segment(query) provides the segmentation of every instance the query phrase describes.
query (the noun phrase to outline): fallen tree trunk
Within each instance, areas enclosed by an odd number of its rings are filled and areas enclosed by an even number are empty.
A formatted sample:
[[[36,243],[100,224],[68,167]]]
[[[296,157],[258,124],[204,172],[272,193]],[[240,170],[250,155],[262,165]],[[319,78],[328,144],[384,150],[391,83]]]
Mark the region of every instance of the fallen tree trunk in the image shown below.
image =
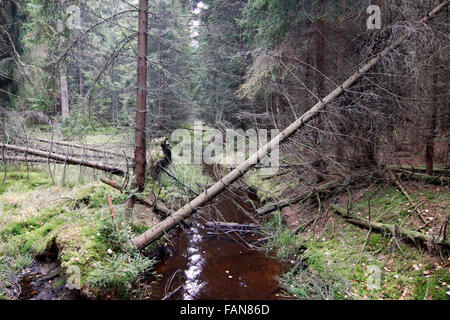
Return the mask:
[[[365,228],[384,234],[397,235],[402,237],[416,242],[425,243],[430,243],[441,246],[446,247],[450,247],[450,241],[448,240],[438,241],[427,235],[422,233],[399,226],[390,224],[386,224],[377,222],[370,221],[365,219],[358,218],[348,213],[346,209],[335,205],[331,205],[333,212],[344,218],[346,222]]]
[[[117,157],[126,158],[129,160],[133,160],[133,158],[131,157],[126,156],[123,154],[113,152],[100,149],[94,147],[89,145],[84,145],[76,144],[65,142],[48,140],[46,139],[35,139],[36,141],[63,146],[86,150],[95,152],[102,153],[106,155],[112,155]]]
[[[62,147],[57,147],[56,142],[52,145],[48,146],[45,144],[37,144],[32,142],[39,141],[46,141],[49,145],[51,142],[50,140],[48,141],[41,139],[35,139],[32,141],[28,141],[23,138],[19,139],[21,140],[16,141],[13,145],[27,145],[29,148],[46,152],[50,152],[59,154],[63,154],[72,157],[88,157],[91,159],[101,160],[106,158],[111,159],[111,154],[107,153],[101,153],[100,150],[92,152],[89,149],[79,150],[76,151],[85,151],[83,152],[75,152],[67,150]],[[81,148],[81,145],[74,145],[66,144],[71,148],[78,149],[76,148]],[[113,158],[116,158],[120,155],[116,154]],[[120,159],[125,159],[123,154]],[[125,157],[128,161],[131,158]]]
[[[424,168],[418,168],[410,166],[391,166],[390,169],[394,171],[397,171],[404,172],[404,171],[416,173],[422,173],[422,174],[426,173],[426,169]],[[440,175],[444,175],[444,176],[450,173],[450,168],[435,168],[437,167],[433,168],[433,172]]]
[[[38,158],[18,157],[8,157],[10,156],[6,157],[0,158],[1,161],[18,162],[24,162],[39,163],[64,164],[64,161],[56,160],[51,160],[42,158]],[[66,163],[66,165],[77,165],[79,164],[70,163]],[[113,166],[119,166],[119,164],[110,164]]]
[[[306,200],[317,192],[322,193],[326,191],[339,185],[339,181],[331,181],[309,191],[305,192],[298,196],[293,199],[287,200],[282,201],[278,203],[273,203],[256,210],[256,213],[261,216],[286,207],[302,202]]]
[[[427,184],[440,185],[449,185],[450,183],[450,177],[446,176],[430,176],[425,174],[417,173],[411,171],[400,169],[396,169],[395,171],[399,173],[400,173],[400,178],[403,179],[408,179]]]
[[[137,249],[142,249],[159,238],[165,233],[187,218],[199,208],[208,202],[236,181],[257,164],[275,148],[276,148],[284,141],[317,115],[324,107],[342,94],[345,90],[350,88],[355,83],[383,57],[393,49],[402,43],[407,38],[402,35],[395,43],[378,54],[363,66],[340,86],[335,89],[327,96],[299,118],[268,143],[251,156],[245,161],[216,183],[165,220],[136,238],[132,240],[134,245]],[[444,1],[431,12],[426,15],[420,22],[426,22],[448,5],[449,1]]]
[[[164,214],[166,216],[170,216],[172,213],[170,209],[163,203],[159,201],[152,201],[147,199],[140,195],[134,195],[135,197],[137,202],[148,207],[153,208],[157,211]],[[105,178],[100,178],[101,181],[106,184],[124,193],[124,189],[119,185],[115,182],[109,179]]]
[[[228,222],[206,222],[205,227],[208,229],[212,229],[224,231],[243,231],[256,230],[260,228],[261,227],[257,224],[243,224]]]
[[[0,160],[4,161],[13,162],[23,162],[42,163],[46,163],[50,162],[46,159],[40,158],[35,158],[17,157],[2,157],[4,158],[0,158]],[[64,162],[51,160],[50,163],[64,164]]]
[[[51,153],[38,150],[21,147],[13,145],[5,144],[0,144],[0,148],[4,149],[32,155],[39,157],[50,159],[64,163],[68,164],[84,166],[122,176],[124,176],[127,174],[125,170],[115,167],[108,165],[103,164],[96,162],[66,156],[59,154]]]

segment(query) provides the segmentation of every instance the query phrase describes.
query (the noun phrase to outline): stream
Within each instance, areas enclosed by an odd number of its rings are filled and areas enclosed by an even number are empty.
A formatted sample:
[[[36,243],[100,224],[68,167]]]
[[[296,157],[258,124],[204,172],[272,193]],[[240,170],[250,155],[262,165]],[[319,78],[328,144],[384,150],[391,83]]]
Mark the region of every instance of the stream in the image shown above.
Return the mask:
[[[188,220],[190,226],[184,226],[177,229],[174,236],[166,244],[171,253],[162,259],[155,267],[157,272],[163,278],[153,283],[151,299],[161,299],[165,298],[181,300],[268,300],[283,299],[279,293],[279,284],[276,278],[289,270],[289,265],[278,260],[275,256],[267,255],[250,244],[262,236],[251,232],[244,234],[233,232],[213,232],[204,225],[209,221],[232,222],[243,224],[250,224],[256,221],[250,216],[255,213],[255,208],[243,199],[250,197],[254,204],[259,204],[256,195],[235,189],[225,191],[219,195],[206,206],[202,208]],[[205,166],[204,171],[214,177],[212,167]],[[170,292],[175,293],[167,297]]]
[[[259,223],[253,217],[255,209],[247,199],[251,199],[255,207],[260,205],[255,194],[235,189],[227,189],[186,221],[189,223],[175,229],[166,244],[166,254],[155,266],[158,277],[150,277],[151,293],[150,299],[155,300],[167,299],[186,300],[265,300],[287,299],[279,294],[280,289],[277,278],[290,269],[290,265],[277,259],[274,255],[268,255],[251,243],[257,244],[261,236],[254,229],[243,233],[232,231],[219,231],[206,228],[206,222],[218,221],[245,224]],[[53,256],[38,259],[29,266],[13,281],[18,283],[20,291],[13,291],[20,300],[75,300],[86,299],[78,291],[66,288],[66,282],[57,258],[56,246],[52,252]],[[204,173],[214,177],[213,167],[204,166]]]

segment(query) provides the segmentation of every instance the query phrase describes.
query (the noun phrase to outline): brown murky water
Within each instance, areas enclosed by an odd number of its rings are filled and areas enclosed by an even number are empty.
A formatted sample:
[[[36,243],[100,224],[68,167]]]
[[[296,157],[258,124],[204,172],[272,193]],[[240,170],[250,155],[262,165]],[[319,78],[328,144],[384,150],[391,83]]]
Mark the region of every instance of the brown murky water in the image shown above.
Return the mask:
[[[152,299],[162,299],[168,293],[180,288],[170,299],[197,300],[215,299],[232,300],[268,300],[281,298],[277,293],[279,289],[278,276],[289,270],[289,265],[256,249],[248,244],[257,240],[260,235],[249,233],[245,234],[218,232],[212,232],[204,227],[207,221],[222,221],[246,224],[256,222],[251,217],[255,210],[249,203],[244,200],[248,195],[238,190],[227,190],[214,199],[208,206],[203,208],[189,219],[191,226],[178,230],[168,245],[173,252],[156,265],[156,271],[164,277],[152,286]],[[207,172],[211,173],[211,168],[204,168]],[[255,202],[257,197],[252,197]]]
[[[84,300],[85,298],[78,290],[66,288],[66,279],[63,274],[59,263],[55,257],[49,260],[40,258],[34,261],[31,265],[24,269],[20,275],[15,279],[17,282],[19,290],[11,293],[12,295],[20,300]]]

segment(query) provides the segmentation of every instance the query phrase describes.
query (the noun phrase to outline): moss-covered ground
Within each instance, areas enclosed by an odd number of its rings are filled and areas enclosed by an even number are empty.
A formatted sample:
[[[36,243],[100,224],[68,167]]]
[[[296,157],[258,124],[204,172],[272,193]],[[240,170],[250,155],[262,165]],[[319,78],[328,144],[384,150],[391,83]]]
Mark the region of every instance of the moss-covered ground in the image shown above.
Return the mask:
[[[68,276],[72,273],[79,273],[80,289],[89,296],[105,295],[128,296],[133,290],[128,290],[139,278],[139,274],[150,269],[153,261],[144,257],[132,248],[129,239],[146,227],[145,220],[125,218],[122,204],[126,196],[99,182],[73,183],[68,186],[54,185],[50,176],[42,167],[31,168],[27,171],[25,167],[7,168],[0,194],[0,276],[4,281],[0,281],[3,285],[0,289],[3,295],[7,295],[7,279],[13,274],[17,274],[38,256],[44,256],[55,244],[58,250],[58,255],[62,268]],[[117,222],[113,221],[106,202],[106,192],[112,197]],[[78,169],[72,168],[66,172],[69,178]],[[119,233],[115,230],[118,225]]]
[[[300,225],[313,219],[312,223],[296,234],[287,228],[282,213],[278,211],[271,214],[266,225],[268,232],[274,236],[268,241],[268,248],[276,250],[281,258],[297,263],[299,267],[282,276],[281,283],[287,294],[303,299],[405,299],[446,300],[450,299],[450,261],[447,255],[436,248],[425,248],[412,243],[407,243],[403,239],[375,233],[350,224],[326,209],[327,205],[322,203],[322,209],[311,211],[311,206],[297,208],[297,215]],[[351,190],[351,212],[359,217],[368,219],[370,202],[370,213],[372,221],[395,224],[414,230],[425,224],[417,216],[416,208],[428,223],[421,231],[434,236],[450,213],[450,194],[447,187],[442,187],[406,184],[409,193],[413,199],[414,205],[395,186],[385,185],[374,185],[370,188]],[[251,174],[248,184],[260,186],[266,190],[273,190],[281,198],[280,186],[275,183],[275,188],[256,174]],[[341,196],[336,199],[330,199],[329,202],[338,202],[341,206],[346,207],[349,196]]]

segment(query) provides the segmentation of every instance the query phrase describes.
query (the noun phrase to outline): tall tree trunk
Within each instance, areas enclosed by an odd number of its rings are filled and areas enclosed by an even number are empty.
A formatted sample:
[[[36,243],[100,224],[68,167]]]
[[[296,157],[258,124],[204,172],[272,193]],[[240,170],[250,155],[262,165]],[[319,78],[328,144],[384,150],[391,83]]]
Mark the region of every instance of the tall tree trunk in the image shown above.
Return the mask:
[[[274,117],[275,123],[276,124],[278,128],[280,128],[282,124],[281,122],[282,104],[281,96],[279,92],[277,91],[272,94],[272,112]]]
[[[148,9],[148,0],[139,0],[139,14],[138,37],[138,57],[137,80],[137,96],[136,117],[135,140],[135,161],[134,165],[135,183],[134,188],[137,188],[138,192],[143,192],[145,185],[146,157],[146,117],[147,95],[147,45]]]
[[[84,84],[83,71],[81,63],[78,63],[77,66],[78,86],[78,91],[80,98],[83,97],[83,88]],[[79,58],[80,56],[79,60],[80,62],[83,58],[84,60],[84,55],[83,44],[81,40],[77,42],[77,47]]]
[[[164,101],[162,96],[163,92],[162,89],[163,83],[161,74],[159,74],[158,77],[158,87],[159,91],[158,106],[158,116],[157,118],[158,124],[156,127],[161,131],[164,129],[163,124],[163,119]],[[161,46],[159,39],[157,43],[158,58],[158,62],[160,66],[161,69],[162,67]]]
[[[316,22],[315,31],[315,40],[316,62],[316,83],[317,93],[320,98],[322,98],[325,92],[324,79],[323,75],[325,71],[325,37],[324,39],[325,31],[325,22],[323,18],[318,18]],[[319,6],[317,16],[323,15],[323,0],[319,0]]]
[[[69,104],[69,96],[68,89],[67,72],[65,62],[63,59],[60,63],[59,67],[60,83],[60,104],[62,117],[63,116],[69,115],[70,111]],[[64,36],[60,36],[59,43],[61,48],[65,47],[64,46],[65,41]],[[64,5],[64,0],[60,0],[60,3],[61,9]]]
[[[60,84],[61,114],[64,116],[69,115],[70,111],[69,106],[69,101],[68,84],[66,71],[66,67],[64,63],[64,61],[61,61],[59,68],[60,78]]]
[[[425,152],[426,172],[429,176],[433,175],[434,158],[435,150],[435,138],[437,123],[438,98],[437,97],[439,93],[438,82],[438,70],[434,70],[431,83],[431,93],[432,97],[431,102],[431,107],[429,120],[428,127],[428,131],[426,137],[426,148]],[[439,62],[437,59],[436,59],[437,67]]]
[[[347,5],[347,0],[340,0],[340,5],[343,9],[342,24],[338,41],[339,47],[339,71],[341,75],[347,74],[348,65],[345,54],[347,46],[347,40],[346,38],[348,29],[347,26],[346,18],[349,12]],[[336,152],[335,150],[336,161],[340,163],[344,161],[345,152],[343,148],[344,144],[339,142],[340,138],[344,132],[343,124],[340,118],[343,117],[342,110],[339,110],[336,115],[334,120],[337,128],[337,132],[339,135],[338,139],[338,143],[336,143]]]
[[[315,66],[316,70],[315,84],[317,96],[320,100],[324,97],[325,93],[324,75],[325,71],[325,22],[323,17],[321,17],[324,13],[324,0],[319,0],[318,10],[316,14],[315,33]],[[315,134],[314,139],[319,149],[323,146],[323,140],[320,136],[327,120],[327,115],[324,113],[320,113],[316,118],[316,125],[317,131]],[[325,173],[327,169],[327,164],[319,157],[317,160],[313,161],[313,166],[319,173],[317,176],[317,182],[323,182],[323,177],[322,173]]]
[[[244,63],[241,63],[241,65],[239,69],[239,77],[240,86],[242,86],[245,82],[245,76],[246,68]],[[239,37],[239,47],[241,54],[244,50],[243,31],[241,27],[238,27]],[[239,123],[239,127],[246,132],[247,128],[246,120],[241,117],[238,118],[240,118]],[[246,107],[245,106],[244,101],[242,98],[239,102],[239,108],[240,112],[245,112]]]

